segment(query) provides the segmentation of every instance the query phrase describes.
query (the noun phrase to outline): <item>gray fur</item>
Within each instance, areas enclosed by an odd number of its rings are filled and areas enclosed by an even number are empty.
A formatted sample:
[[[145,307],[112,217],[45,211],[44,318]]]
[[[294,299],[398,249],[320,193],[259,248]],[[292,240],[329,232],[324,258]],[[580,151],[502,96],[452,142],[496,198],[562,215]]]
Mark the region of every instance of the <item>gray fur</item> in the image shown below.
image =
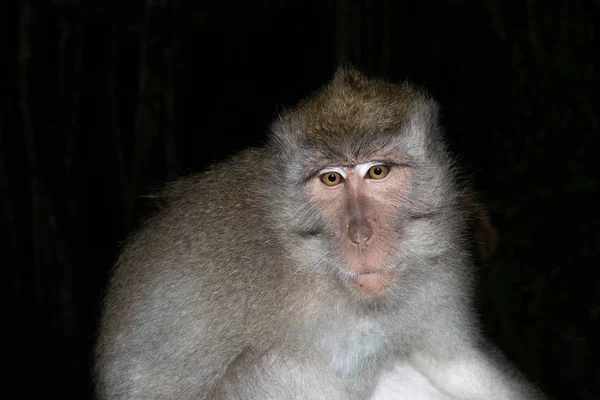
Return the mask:
[[[498,373],[500,398],[526,399],[538,396],[510,367],[490,356],[479,336],[471,304],[471,264],[465,236],[468,212],[454,163],[448,154],[437,121],[437,105],[423,93],[408,84],[398,85],[366,78],[351,69],[339,69],[331,83],[274,122],[271,139],[266,147],[248,150],[202,174],[174,182],[162,193],[169,203],[129,240],[117,264],[106,296],[99,339],[96,350],[96,382],[100,399],[368,399],[381,373],[399,360],[414,362],[415,368],[427,368],[430,359],[448,363],[465,353],[491,364]],[[412,172],[406,196],[398,206],[394,261],[404,267],[398,280],[380,297],[367,299],[349,290],[340,280],[341,256],[330,246],[332,235],[318,211],[311,204],[302,186],[313,169],[330,160],[365,158],[383,148],[393,148]]]

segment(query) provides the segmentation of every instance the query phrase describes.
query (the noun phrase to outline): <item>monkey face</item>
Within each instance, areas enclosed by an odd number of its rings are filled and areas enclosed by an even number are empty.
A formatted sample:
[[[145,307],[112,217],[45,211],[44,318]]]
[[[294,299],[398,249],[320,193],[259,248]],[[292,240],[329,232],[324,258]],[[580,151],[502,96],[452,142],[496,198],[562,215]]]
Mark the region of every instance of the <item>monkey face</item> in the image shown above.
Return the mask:
[[[282,171],[277,190],[273,190],[272,179],[266,180],[264,191],[272,221],[296,269],[315,275],[315,279],[342,278],[345,286],[358,293],[360,298],[406,296],[411,287],[410,279],[417,280],[452,266],[442,262],[453,248],[460,246],[463,219],[458,208],[460,191],[456,183],[453,163],[447,153],[437,122],[437,104],[409,84],[391,85],[349,72],[338,76],[327,86],[279,118],[272,127],[271,150],[274,156],[265,176],[271,179],[273,170]]]
[[[398,252],[397,243],[398,231],[395,227],[395,217],[398,213],[397,207],[406,187],[407,173],[406,167],[387,161],[376,160],[341,166],[335,165],[323,168],[318,174],[307,182],[310,199],[324,218],[330,231],[333,232],[334,245],[344,262],[342,276],[363,295],[378,295],[394,281],[396,271],[394,255]]]

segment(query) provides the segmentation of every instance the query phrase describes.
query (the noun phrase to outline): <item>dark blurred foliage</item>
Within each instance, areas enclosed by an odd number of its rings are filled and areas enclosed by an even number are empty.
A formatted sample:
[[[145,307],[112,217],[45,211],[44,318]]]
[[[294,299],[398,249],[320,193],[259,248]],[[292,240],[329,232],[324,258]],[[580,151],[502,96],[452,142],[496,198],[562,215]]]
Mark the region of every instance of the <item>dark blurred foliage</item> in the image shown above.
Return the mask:
[[[3,330],[9,376],[23,399],[31,395],[80,399],[92,396],[89,368],[101,293],[122,242],[148,212],[146,197],[170,179],[195,171],[246,146],[260,144],[277,109],[293,103],[328,80],[339,60],[349,61],[367,73],[397,79],[409,78],[427,89],[440,101],[451,147],[466,166],[493,225],[496,249],[480,266],[479,303],[485,332],[526,374],[556,399],[600,399],[600,331],[598,169],[600,137],[598,1],[420,1],[274,0],[229,2],[180,0],[115,1],[71,0],[4,2],[0,16],[3,76],[0,93],[0,211],[5,314]]]

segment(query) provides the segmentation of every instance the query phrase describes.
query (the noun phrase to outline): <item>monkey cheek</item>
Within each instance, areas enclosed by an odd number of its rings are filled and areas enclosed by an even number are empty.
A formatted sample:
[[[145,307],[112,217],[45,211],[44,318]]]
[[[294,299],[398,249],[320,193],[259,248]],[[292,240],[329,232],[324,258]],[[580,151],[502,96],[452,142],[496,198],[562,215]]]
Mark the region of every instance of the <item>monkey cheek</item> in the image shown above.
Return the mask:
[[[379,295],[392,284],[395,278],[394,273],[388,272],[386,273],[371,273],[358,276],[351,279],[351,284],[353,288],[359,291],[362,295],[370,297]]]

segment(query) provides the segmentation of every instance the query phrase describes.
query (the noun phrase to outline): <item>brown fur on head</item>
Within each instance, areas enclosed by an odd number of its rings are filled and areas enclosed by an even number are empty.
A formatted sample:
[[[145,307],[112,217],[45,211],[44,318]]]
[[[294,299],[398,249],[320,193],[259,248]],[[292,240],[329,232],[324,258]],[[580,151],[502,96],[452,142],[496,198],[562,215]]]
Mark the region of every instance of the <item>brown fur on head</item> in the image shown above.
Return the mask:
[[[331,140],[353,136],[357,134],[387,132],[398,128],[400,123],[406,119],[406,114],[409,110],[409,103],[418,96],[418,91],[408,83],[398,84],[367,77],[353,69],[345,67],[339,69],[330,83],[318,91],[308,99],[302,101],[288,117],[311,115],[311,119],[305,122],[303,133],[309,142],[326,143]]]

